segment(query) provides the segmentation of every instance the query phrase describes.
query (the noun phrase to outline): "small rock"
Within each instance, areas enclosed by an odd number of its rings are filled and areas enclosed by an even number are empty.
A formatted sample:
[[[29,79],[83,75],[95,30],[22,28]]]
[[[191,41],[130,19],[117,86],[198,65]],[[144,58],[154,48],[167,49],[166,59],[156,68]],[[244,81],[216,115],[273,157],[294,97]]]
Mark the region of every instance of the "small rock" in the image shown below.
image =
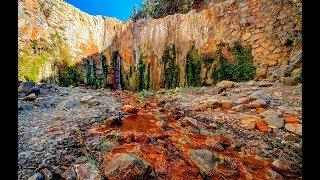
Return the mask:
[[[292,86],[297,84],[297,82],[294,77],[285,77],[282,79],[282,83],[285,85]]]
[[[34,106],[31,104],[27,104],[18,102],[18,110],[34,110]]]
[[[66,180],[76,180],[77,178],[75,171],[71,168],[67,169],[62,175],[62,178]]]
[[[104,176],[102,172],[94,165],[90,163],[85,163],[87,164],[75,164],[74,167],[75,172],[77,176],[77,179],[82,180],[103,180],[104,178]]]
[[[256,99],[258,100],[251,101],[248,105],[249,108],[263,108],[267,107],[267,103],[262,99]]]
[[[31,90],[30,88],[26,94],[27,95],[29,95],[33,93],[37,95],[41,94],[40,93],[40,88],[36,87],[32,87]]]
[[[181,123],[180,121],[182,127],[187,127],[189,126],[197,128],[198,127],[198,123],[196,119],[188,117],[184,117],[181,121]]]
[[[110,161],[109,161],[103,169],[104,173],[107,177],[109,179],[150,179],[154,177],[154,172],[153,168],[150,163],[142,159],[138,156],[134,154],[128,153],[119,153]]]
[[[207,145],[209,148],[218,149],[216,150],[223,151],[224,149],[224,147],[217,141],[213,139],[208,139],[210,140],[206,140],[206,144],[209,144]]]
[[[188,155],[197,166],[204,175],[209,176],[211,175],[214,167],[220,160],[219,156],[218,156],[215,154],[214,154],[208,150],[204,149],[200,149],[194,150],[193,149],[189,151]]]
[[[255,124],[256,122],[256,128],[261,131],[263,132],[267,132],[268,130],[268,126],[267,128],[266,124],[259,120],[256,120]]]
[[[102,119],[105,125],[109,125],[107,126],[114,125],[121,126],[122,124],[121,117],[119,116],[113,116],[109,117],[105,117],[103,118]]]
[[[209,122],[208,128],[213,129],[217,129],[218,127],[215,123],[211,122],[210,124]]]
[[[234,111],[237,112],[242,112],[248,109],[248,107],[242,104],[235,106],[230,109]]]
[[[125,112],[134,114],[138,112],[138,108],[132,105],[125,105],[121,107],[121,110]]]
[[[41,172],[44,176],[46,180],[54,179],[53,178],[53,174],[46,168],[44,169],[42,169]]]
[[[35,174],[28,178],[28,180],[45,180],[45,178],[43,174],[41,173],[35,173]]]
[[[251,101],[254,100],[260,99],[263,100],[268,106],[271,100],[271,96],[267,94],[260,90],[258,91],[257,91],[253,93],[248,97]]]
[[[69,109],[75,106],[76,106],[76,105],[75,101],[70,100],[66,100],[57,105],[57,109],[61,110],[65,109]]]
[[[33,93],[23,98],[24,101],[33,101],[38,97]]]
[[[255,79],[264,78],[266,78],[267,74],[267,72],[266,68],[257,68],[256,71],[255,75]]]
[[[235,106],[237,104],[235,102],[231,101],[222,101],[221,104],[222,109],[227,110],[228,110]]]
[[[35,83],[31,82],[21,82],[19,87],[18,88],[18,92],[21,93],[27,93],[31,88],[35,86]]]
[[[282,128],[284,125],[284,120],[278,116],[276,115],[270,115],[272,116],[268,116],[263,119],[263,121],[268,127],[273,128]]]
[[[87,96],[85,97],[84,97],[80,99],[80,103],[83,103],[84,104],[89,102],[93,97],[94,96]]]
[[[251,116],[243,116],[242,121],[241,119],[239,126],[240,124],[240,128],[241,127],[248,130],[254,129],[256,124],[256,121],[260,121],[261,119],[259,117]]]
[[[293,133],[298,135],[301,136],[302,136],[302,124],[286,124],[285,127],[286,130]]]
[[[226,89],[234,87],[234,82],[230,81],[224,81],[226,80],[219,82],[217,85],[217,87],[224,89]]]
[[[91,107],[96,106],[100,104],[100,101],[96,100],[91,100],[88,102],[86,103]]]
[[[37,97],[39,98],[35,99],[34,104],[39,107],[41,107],[44,99],[43,97]]]
[[[263,141],[261,140],[250,140],[246,143],[251,147],[252,145],[254,147],[258,147],[262,149],[271,149],[271,147]]]
[[[300,124],[300,120],[298,118],[291,116],[284,116],[283,118],[286,124]]]
[[[279,173],[287,175],[294,175],[301,176],[302,174],[302,169],[301,165],[285,160],[277,159],[279,160],[276,160],[271,163],[272,169]]]

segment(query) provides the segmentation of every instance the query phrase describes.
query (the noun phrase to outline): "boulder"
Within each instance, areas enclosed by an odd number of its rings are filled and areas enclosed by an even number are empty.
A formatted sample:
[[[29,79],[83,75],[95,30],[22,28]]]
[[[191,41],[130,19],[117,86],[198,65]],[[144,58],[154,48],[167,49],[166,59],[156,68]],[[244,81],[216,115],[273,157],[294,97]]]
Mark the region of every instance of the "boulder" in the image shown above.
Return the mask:
[[[218,89],[219,88],[226,89],[234,87],[234,82],[230,81],[226,81],[224,80],[220,82],[217,84]]]
[[[257,91],[251,94],[251,95],[247,98],[251,100],[251,101],[260,99],[264,101],[267,105],[269,105],[271,100],[271,96],[267,94],[260,90],[258,91]]]
[[[241,127],[245,129],[250,130],[254,129],[256,124],[256,121],[260,121],[261,119],[259,117],[253,116],[243,116],[243,117],[239,124],[240,126]]]
[[[86,163],[84,164],[76,164],[72,166],[74,166],[74,170],[76,174],[77,178],[77,180],[103,180],[105,179],[103,173],[94,165],[90,163]]]
[[[206,176],[210,176],[212,173],[215,165],[219,162],[220,162],[220,157],[206,149],[200,149],[192,150],[194,149],[190,150],[188,154],[191,159],[196,165],[200,170],[202,174],[203,174]]]
[[[118,116],[114,116],[104,117],[102,119],[104,124],[109,126],[112,125],[122,125],[122,122],[121,117],[119,114]]]
[[[268,115],[270,116],[266,116],[263,120],[263,121],[268,127],[273,128],[277,128],[275,129],[282,128],[284,125],[284,120],[280,117],[276,115]]]
[[[142,159],[138,156],[134,154],[128,153],[118,153],[109,163],[108,161],[103,169],[103,170],[108,179],[112,180],[127,179],[150,179],[154,176],[154,172],[153,168],[150,163]]]
[[[138,108],[132,105],[125,105],[121,107],[121,110],[125,112],[134,114],[138,112]]]

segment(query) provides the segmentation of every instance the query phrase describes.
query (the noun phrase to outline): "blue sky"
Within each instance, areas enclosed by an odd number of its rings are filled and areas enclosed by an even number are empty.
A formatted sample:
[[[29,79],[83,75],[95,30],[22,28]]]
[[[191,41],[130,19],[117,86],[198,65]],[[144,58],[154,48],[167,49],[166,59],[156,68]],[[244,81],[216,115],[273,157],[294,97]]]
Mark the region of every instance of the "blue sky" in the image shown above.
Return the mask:
[[[139,8],[142,7],[142,0],[65,0],[65,2],[66,2],[80,9],[80,10],[92,15],[101,15],[110,17],[114,17],[123,21],[126,21],[130,15],[133,10],[134,4],[137,4]]]

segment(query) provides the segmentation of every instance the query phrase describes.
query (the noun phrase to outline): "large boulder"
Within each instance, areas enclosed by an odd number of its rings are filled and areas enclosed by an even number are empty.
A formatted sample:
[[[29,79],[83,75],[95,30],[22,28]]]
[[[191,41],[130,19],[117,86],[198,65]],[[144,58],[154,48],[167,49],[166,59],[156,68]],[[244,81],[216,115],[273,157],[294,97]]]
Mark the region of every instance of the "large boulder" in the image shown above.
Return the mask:
[[[128,153],[119,153],[121,154],[117,154],[110,162],[109,161],[103,169],[104,173],[107,177],[108,179],[113,180],[119,180],[138,179],[150,179],[154,177],[154,172],[153,168],[150,163],[142,159],[138,156],[134,154]]]

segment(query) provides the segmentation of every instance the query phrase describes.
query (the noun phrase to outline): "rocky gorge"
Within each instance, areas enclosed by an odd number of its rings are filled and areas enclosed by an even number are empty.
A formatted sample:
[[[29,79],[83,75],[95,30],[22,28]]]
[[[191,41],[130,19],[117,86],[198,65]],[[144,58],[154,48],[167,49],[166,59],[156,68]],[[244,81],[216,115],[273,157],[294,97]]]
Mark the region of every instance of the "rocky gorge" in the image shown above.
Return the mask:
[[[302,179],[302,54],[301,33],[302,29],[301,0],[279,0],[269,1],[259,0],[204,0],[200,9],[194,9],[184,14],[173,14],[158,19],[146,18],[131,20],[125,22],[112,18],[87,14],[61,0],[18,0],[18,173],[18,179],[38,180],[47,179]]]

